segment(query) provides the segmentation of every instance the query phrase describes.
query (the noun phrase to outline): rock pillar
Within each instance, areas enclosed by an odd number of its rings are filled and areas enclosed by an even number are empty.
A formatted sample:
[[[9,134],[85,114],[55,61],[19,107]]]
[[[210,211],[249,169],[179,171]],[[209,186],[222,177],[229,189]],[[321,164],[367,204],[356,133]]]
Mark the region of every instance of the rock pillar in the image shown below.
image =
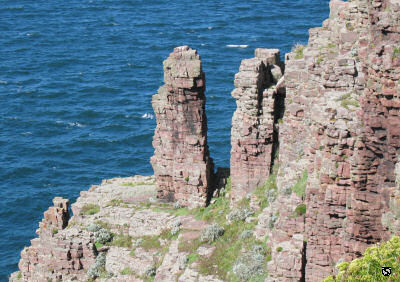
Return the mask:
[[[283,65],[280,60],[279,55],[279,50],[275,49],[256,49],[255,53],[256,57],[242,61],[239,71],[235,76],[234,84],[236,88],[233,90],[232,95],[236,100],[237,108],[232,119],[231,144],[231,162],[232,196],[234,200],[239,200],[248,193],[254,190],[257,186],[264,184],[269,175],[271,166],[275,140],[274,135],[274,124],[279,111],[275,109],[277,104],[279,92],[277,89],[276,84],[283,74]]]
[[[210,184],[213,171],[213,162],[209,155],[207,140],[207,123],[205,109],[206,98],[204,93],[205,89],[205,76],[202,70],[201,61],[197,51],[185,46],[176,48],[163,63],[164,71],[164,84],[153,97],[152,102],[157,121],[153,142],[155,152],[151,160],[158,188],[157,197],[172,201],[178,201],[185,206],[204,206],[210,192]]]

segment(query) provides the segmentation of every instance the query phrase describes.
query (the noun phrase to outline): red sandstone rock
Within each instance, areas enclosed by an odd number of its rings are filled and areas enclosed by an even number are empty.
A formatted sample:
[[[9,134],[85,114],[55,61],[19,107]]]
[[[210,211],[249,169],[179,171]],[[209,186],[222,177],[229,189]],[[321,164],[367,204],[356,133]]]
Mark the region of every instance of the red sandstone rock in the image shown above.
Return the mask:
[[[186,46],[176,47],[164,64],[164,84],[153,97],[152,102],[157,121],[157,125],[153,140],[155,152],[151,160],[158,188],[158,197],[172,201],[179,201],[181,205],[193,207],[206,205],[207,195],[211,192],[211,179],[213,172],[213,162],[209,155],[207,140],[207,123],[205,111],[205,76],[202,70],[200,58],[196,51]]]

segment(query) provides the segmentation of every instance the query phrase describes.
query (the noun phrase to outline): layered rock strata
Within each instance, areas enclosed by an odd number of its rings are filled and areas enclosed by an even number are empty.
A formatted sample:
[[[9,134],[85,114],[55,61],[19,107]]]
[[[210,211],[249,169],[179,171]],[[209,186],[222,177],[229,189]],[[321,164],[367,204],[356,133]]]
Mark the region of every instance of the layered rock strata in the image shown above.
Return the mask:
[[[153,139],[154,155],[151,159],[158,189],[157,197],[173,201],[178,201],[181,205],[193,207],[198,206],[204,206],[211,191],[211,183],[213,171],[213,162],[209,155],[207,140],[207,123],[205,109],[206,98],[204,94],[205,88],[205,76],[202,70],[201,61],[197,51],[186,46],[176,47],[164,64],[164,79],[165,85],[159,88],[158,93],[153,96],[152,104],[157,120],[157,125]]]
[[[258,186],[264,183],[269,176],[271,164],[273,159],[274,143],[277,144],[277,137],[274,133],[274,123],[278,120],[277,116],[280,111],[278,101],[283,100],[279,97],[284,95],[283,87],[277,87],[276,85],[283,75],[283,66],[279,56],[279,50],[275,49],[255,49],[255,58],[243,60],[234,81],[235,88],[232,92],[232,96],[236,99],[237,108],[232,119],[231,142],[231,158],[230,163],[231,167],[232,189],[232,194],[233,200],[238,200],[244,197],[247,193],[251,192]]]
[[[278,197],[261,215],[257,229],[259,237],[269,236],[269,242],[272,252],[272,260],[269,264],[270,281],[291,281],[296,280],[319,281],[335,272],[335,265],[339,262],[356,258],[370,245],[387,238],[398,230],[393,223],[398,220],[398,189],[395,185],[394,169],[398,159],[400,142],[398,137],[400,84],[399,53],[398,49],[400,39],[399,28],[400,3],[396,1],[352,1],[344,2],[335,0],[330,2],[331,14],[321,28],[310,29],[310,38],[307,46],[297,46],[294,51],[286,56],[285,69],[285,83],[286,87],[285,114],[280,129],[279,169],[277,177]],[[300,207],[306,208],[306,213],[298,213]]]
[[[31,246],[25,248],[21,253],[21,259],[18,265],[20,270],[19,278],[14,281],[65,281],[66,277],[70,278],[74,277],[80,281],[84,280],[86,276],[85,271],[95,262],[96,252],[93,243],[93,237],[85,231],[72,228],[66,229],[69,219],[68,204],[68,200],[56,196],[53,200],[54,206],[50,207],[44,214],[44,219],[39,223],[39,228],[36,232],[40,237],[31,240]]]

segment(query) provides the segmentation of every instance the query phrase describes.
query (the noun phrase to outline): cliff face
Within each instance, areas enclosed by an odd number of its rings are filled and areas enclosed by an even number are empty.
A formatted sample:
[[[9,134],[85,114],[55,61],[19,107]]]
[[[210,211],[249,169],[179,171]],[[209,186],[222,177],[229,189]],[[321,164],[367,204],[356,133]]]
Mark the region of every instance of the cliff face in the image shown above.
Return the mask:
[[[205,76],[202,70],[200,57],[197,52],[185,46],[175,48],[168,59],[164,61],[164,84],[153,97],[152,102],[157,121],[157,125],[153,140],[155,152],[151,160],[155,175],[158,188],[158,197],[173,201],[178,201],[181,205],[194,207],[206,205],[207,196],[211,193],[211,178],[213,171],[213,162],[209,155],[207,140],[207,123],[205,111]]]
[[[246,252],[253,254],[255,265],[261,256],[256,274],[268,281],[319,281],[334,273],[336,263],[358,257],[368,246],[400,233],[400,15],[400,0],[347,1],[332,0],[330,17],[318,28],[310,29],[308,46],[296,46],[293,51],[285,56],[285,65],[279,60],[279,51],[272,49],[256,49],[255,58],[243,60],[235,80],[235,90],[231,93],[238,105],[232,120],[231,182],[233,191],[228,191],[227,170],[220,169],[217,173],[222,179],[212,179],[213,165],[208,153],[205,110],[205,81],[198,53],[186,46],[177,48],[164,63],[165,83],[153,97],[153,106],[158,121],[153,142],[155,153],[151,160],[156,177],[139,177],[108,180],[84,193],[72,207],[74,215],[68,224],[68,201],[55,198],[54,206],[47,211],[38,231],[39,237],[32,240],[32,246],[22,250],[19,277],[26,281],[36,281],[98,278],[113,281],[142,281],[154,275],[156,281],[221,281],[253,274],[245,263],[250,257]],[[227,230],[220,241],[210,244],[199,239],[201,231],[220,233],[211,221],[220,223]],[[188,207],[204,206],[217,185],[227,187],[216,191],[207,209],[174,209],[168,204],[157,201],[154,197],[175,201]],[[114,233],[114,239],[108,238],[106,232]],[[18,274],[13,274],[12,279],[18,279]]]
[[[282,281],[282,277],[303,277],[308,281],[319,281],[334,271],[334,265],[340,261],[353,259],[361,254],[369,245],[388,238],[391,232],[397,231],[393,219],[397,220],[394,201],[396,194],[394,169],[398,159],[400,142],[398,138],[400,79],[398,47],[400,38],[399,31],[400,2],[396,1],[330,1],[331,13],[321,28],[310,29],[310,38],[307,46],[298,46],[295,51],[286,56],[285,75],[286,95],[284,120],[280,126],[279,171],[277,177],[279,196],[264,213],[265,219],[258,226],[260,234],[268,234],[273,260],[269,263],[270,280]],[[307,213],[294,218],[293,213],[303,203]],[[273,228],[266,228],[269,217],[279,214]],[[304,185],[304,193],[292,193]],[[280,246],[284,246],[281,252],[274,251]],[[298,241],[303,238],[304,244]]]

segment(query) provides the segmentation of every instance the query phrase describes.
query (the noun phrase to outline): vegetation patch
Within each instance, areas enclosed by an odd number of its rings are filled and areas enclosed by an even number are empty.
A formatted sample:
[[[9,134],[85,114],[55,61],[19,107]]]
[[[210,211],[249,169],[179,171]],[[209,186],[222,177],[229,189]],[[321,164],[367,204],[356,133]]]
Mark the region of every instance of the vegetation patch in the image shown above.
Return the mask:
[[[195,253],[192,253],[188,255],[187,258],[187,264],[189,265],[195,261],[199,259],[199,254]]]
[[[120,247],[131,248],[132,246],[132,237],[128,235],[125,235],[121,233],[116,236],[114,236],[113,240],[111,243],[111,245]]]
[[[400,47],[394,47],[393,53],[393,57],[400,57]]]
[[[351,97],[351,93],[349,93],[342,95],[342,96],[336,100],[341,102],[341,106],[347,109],[348,110],[350,109],[349,106],[352,106],[357,108],[360,107],[360,106],[359,102],[355,99]]]
[[[159,236],[143,236],[140,245],[142,247],[146,250],[157,249],[161,249],[161,245],[159,240]]]
[[[199,237],[198,239],[190,240],[183,240],[181,239],[178,245],[178,249],[180,253],[181,252],[194,253],[202,243]]]
[[[138,182],[126,182],[128,183],[123,183],[122,186],[134,187],[138,186],[149,185],[153,185],[154,183]]]
[[[123,275],[131,275],[135,274],[135,273],[131,268],[127,267],[126,267],[120,271],[120,274]]]
[[[123,204],[125,204],[125,202],[119,199],[113,199],[107,203],[106,207],[112,206],[111,207],[119,206]]]
[[[306,47],[305,45],[297,44],[293,47],[292,52],[296,53],[295,54],[295,59],[300,59],[304,58],[304,50]]]
[[[305,195],[306,185],[308,177],[308,173],[307,169],[303,171],[303,175],[302,176],[296,183],[292,188],[292,191],[298,196],[304,198]]]
[[[216,240],[213,244],[216,248],[209,258],[201,257],[199,259],[199,272],[205,275],[215,275],[224,281],[231,281],[238,278],[232,272],[234,264],[240,255],[242,249],[251,250],[256,245],[262,245],[265,250],[267,250],[265,243],[255,239],[254,236],[244,238],[240,235],[246,230],[253,230],[256,223],[235,222],[225,226],[225,231],[223,235]]]
[[[257,187],[254,193],[256,195],[260,205],[261,210],[262,210],[268,206],[270,201],[274,199],[276,195],[277,191],[277,187],[276,180],[279,167],[279,166],[276,162],[272,168],[272,172],[268,178],[264,185]]]
[[[100,210],[100,206],[96,204],[85,204],[82,208],[80,212],[80,215],[92,215],[98,213]]]
[[[362,257],[354,260],[351,262],[342,262],[336,267],[339,271],[336,276],[330,276],[323,281],[326,282],[353,281],[400,281],[400,266],[399,262],[400,254],[400,237],[394,236],[392,239],[379,245],[367,248]],[[382,267],[391,267],[392,277],[386,277],[382,275]]]

